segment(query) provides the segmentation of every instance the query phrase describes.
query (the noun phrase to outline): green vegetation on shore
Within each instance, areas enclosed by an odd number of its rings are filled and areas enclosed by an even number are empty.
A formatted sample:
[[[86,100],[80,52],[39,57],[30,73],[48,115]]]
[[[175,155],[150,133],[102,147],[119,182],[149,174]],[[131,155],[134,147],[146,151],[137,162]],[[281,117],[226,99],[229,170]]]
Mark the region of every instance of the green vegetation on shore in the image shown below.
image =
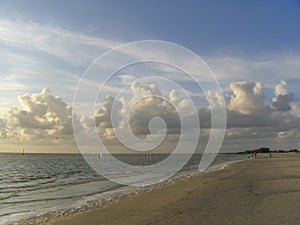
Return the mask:
[[[287,151],[288,150],[270,150],[269,148],[263,147],[261,148],[260,148],[252,150],[246,150],[243,152],[238,152],[238,154],[248,154],[263,153],[271,153],[269,152],[278,153],[284,153],[295,152],[299,152],[299,150],[295,149],[291,149]]]

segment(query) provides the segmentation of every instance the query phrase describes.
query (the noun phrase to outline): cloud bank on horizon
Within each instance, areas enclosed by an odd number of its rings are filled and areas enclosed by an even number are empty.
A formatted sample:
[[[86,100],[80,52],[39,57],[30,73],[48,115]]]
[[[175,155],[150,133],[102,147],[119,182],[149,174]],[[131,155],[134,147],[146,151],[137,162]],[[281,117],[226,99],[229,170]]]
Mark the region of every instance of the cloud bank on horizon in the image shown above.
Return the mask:
[[[297,97],[292,93],[287,91],[286,82],[282,80],[274,88],[274,96],[270,104],[266,104],[263,84],[258,82],[234,82],[230,84],[230,91],[224,92],[227,108],[227,125],[224,148],[233,143],[238,143],[242,140],[259,140],[265,143],[276,142],[296,141],[300,136],[300,110],[297,104]],[[128,119],[132,131],[137,137],[144,138],[151,134],[149,127],[149,122],[152,118],[159,117],[163,119],[167,126],[167,141],[171,144],[179,139],[180,131],[180,118],[176,109],[192,112],[193,103],[179,95],[176,90],[171,90],[167,99],[172,105],[160,98],[150,97],[136,102],[133,108],[129,108],[130,102],[134,102],[137,97],[143,95],[154,95],[162,90],[154,84],[144,85],[134,81],[130,87],[132,95],[130,99],[122,98],[120,102],[112,96],[107,96],[104,103],[96,110],[93,116],[80,115],[77,119],[86,133],[91,123],[95,123],[102,140],[110,144],[115,143],[116,138],[111,119],[112,108],[114,103],[118,114],[118,123],[114,129],[123,129]],[[19,96],[21,107],[13,106],[9,110],[6,118],[0,120],[1,132],[3,141],[14,143],[30,143],[43,144],[74,143],[74,139],[72,127],[72,107],[66,103],[58,96],[54,96],[48,88],[44,88],[42,92],[30,95],[26,94]],[[198,108],[198,115],[200,122],[202,140],[208,138],[210,127],[210,108],[207,106]],[[218,105],[219,93],[208,93],[208,97],[213,99],[212,103]],[[196,128],[191,125],[191,130]]]

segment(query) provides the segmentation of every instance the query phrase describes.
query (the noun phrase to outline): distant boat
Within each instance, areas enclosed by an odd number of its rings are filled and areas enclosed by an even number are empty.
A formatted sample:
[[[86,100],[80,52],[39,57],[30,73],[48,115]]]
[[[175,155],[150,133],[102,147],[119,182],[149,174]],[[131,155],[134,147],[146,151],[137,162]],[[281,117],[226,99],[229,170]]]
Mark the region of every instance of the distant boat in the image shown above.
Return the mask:
[[[103,157],[101,152],[99,155],[99,159],[102,159]]]
[[[25,149],[23,147],[23,153],[21,154],[25,155]]]

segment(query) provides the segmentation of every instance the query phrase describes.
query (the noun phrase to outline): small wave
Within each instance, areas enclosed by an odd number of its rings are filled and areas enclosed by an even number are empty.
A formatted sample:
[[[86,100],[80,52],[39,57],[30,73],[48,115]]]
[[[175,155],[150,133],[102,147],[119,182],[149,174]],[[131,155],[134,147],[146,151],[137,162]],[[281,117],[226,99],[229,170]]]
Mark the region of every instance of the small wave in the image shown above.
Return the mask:
[[[205,173],[209,172],[221,170],[225,169],[227,167],[232,164],[239,162],[249,160],[247,159],[243,159],[241,160],[236,160],[222,163],[214,165],[210,167],[205,171],[203,172],[207,172]]]
[[[20,214],[33,212],[33,210],[22,210],[24,211],[13,212],[1,214],[0,213],[0,217],[8,216]]]
[[[16,178],[9,181],[9,183],[21,183],[33,181],[37,180],[46,179],[52,179],[52,177],[50,176],[26,176],[22,177],[18,178],[20,179],[16,179]]]
[[[53,198],[36,199],[30,199],[28,200],[16,201],[2,202],[1,204],[9,205],[12,204],[29,203],[36,202],[51,201],[59,200],[64,199],[73,199],[77,198],[77,196],[73,197],[75,196],[70,197],[64,196],[63,197]]]
[[[10,186],[5,188],[1,188],[0,193],[14,193],[27,192],[41,190],[54,188],[58,187],[69,186],[84,184],[88,183],[91,181],[89,180],[77,180],[73,181],[61,182],[53,183],[54,180],[47,180],[49,181],[40,182],[35,184],[20,186]]]
[[[86,171],[80,170],[74,170],[76,171],[72,171],[64,172],[68,175],[72,175],[80,173],[84,173]]]
[[[48,180],[43,180],[37,183],[40,184],[45,184],[52,183],[57,179],[53,178]]]
[[[16,194],[9,194],[11,195],[4,196],[0,196],[0,201],[2,201],[10,198],[16,196],[20,196]]]

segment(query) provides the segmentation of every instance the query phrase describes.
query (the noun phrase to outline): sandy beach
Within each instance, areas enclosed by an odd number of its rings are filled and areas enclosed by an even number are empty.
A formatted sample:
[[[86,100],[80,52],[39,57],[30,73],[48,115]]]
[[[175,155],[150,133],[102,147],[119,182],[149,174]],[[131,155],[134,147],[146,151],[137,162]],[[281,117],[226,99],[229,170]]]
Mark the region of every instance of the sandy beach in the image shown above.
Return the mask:
[[[140,225],[165,224],[180,225],[184,224],[191,225],[202,225],[233,224],[240,225],[247,224],[256,225],[292,224],[290,225],[300,224],[300,154],[274,154],[270,159],[267,155],[262,157],[232,164],[221,170],[197,175],[159,186],[145,192],[117,199],[103,206],[71,215],[66,215],[50,221],[45,224],[52,225],[82,225],[86,224],[93,225]]]

